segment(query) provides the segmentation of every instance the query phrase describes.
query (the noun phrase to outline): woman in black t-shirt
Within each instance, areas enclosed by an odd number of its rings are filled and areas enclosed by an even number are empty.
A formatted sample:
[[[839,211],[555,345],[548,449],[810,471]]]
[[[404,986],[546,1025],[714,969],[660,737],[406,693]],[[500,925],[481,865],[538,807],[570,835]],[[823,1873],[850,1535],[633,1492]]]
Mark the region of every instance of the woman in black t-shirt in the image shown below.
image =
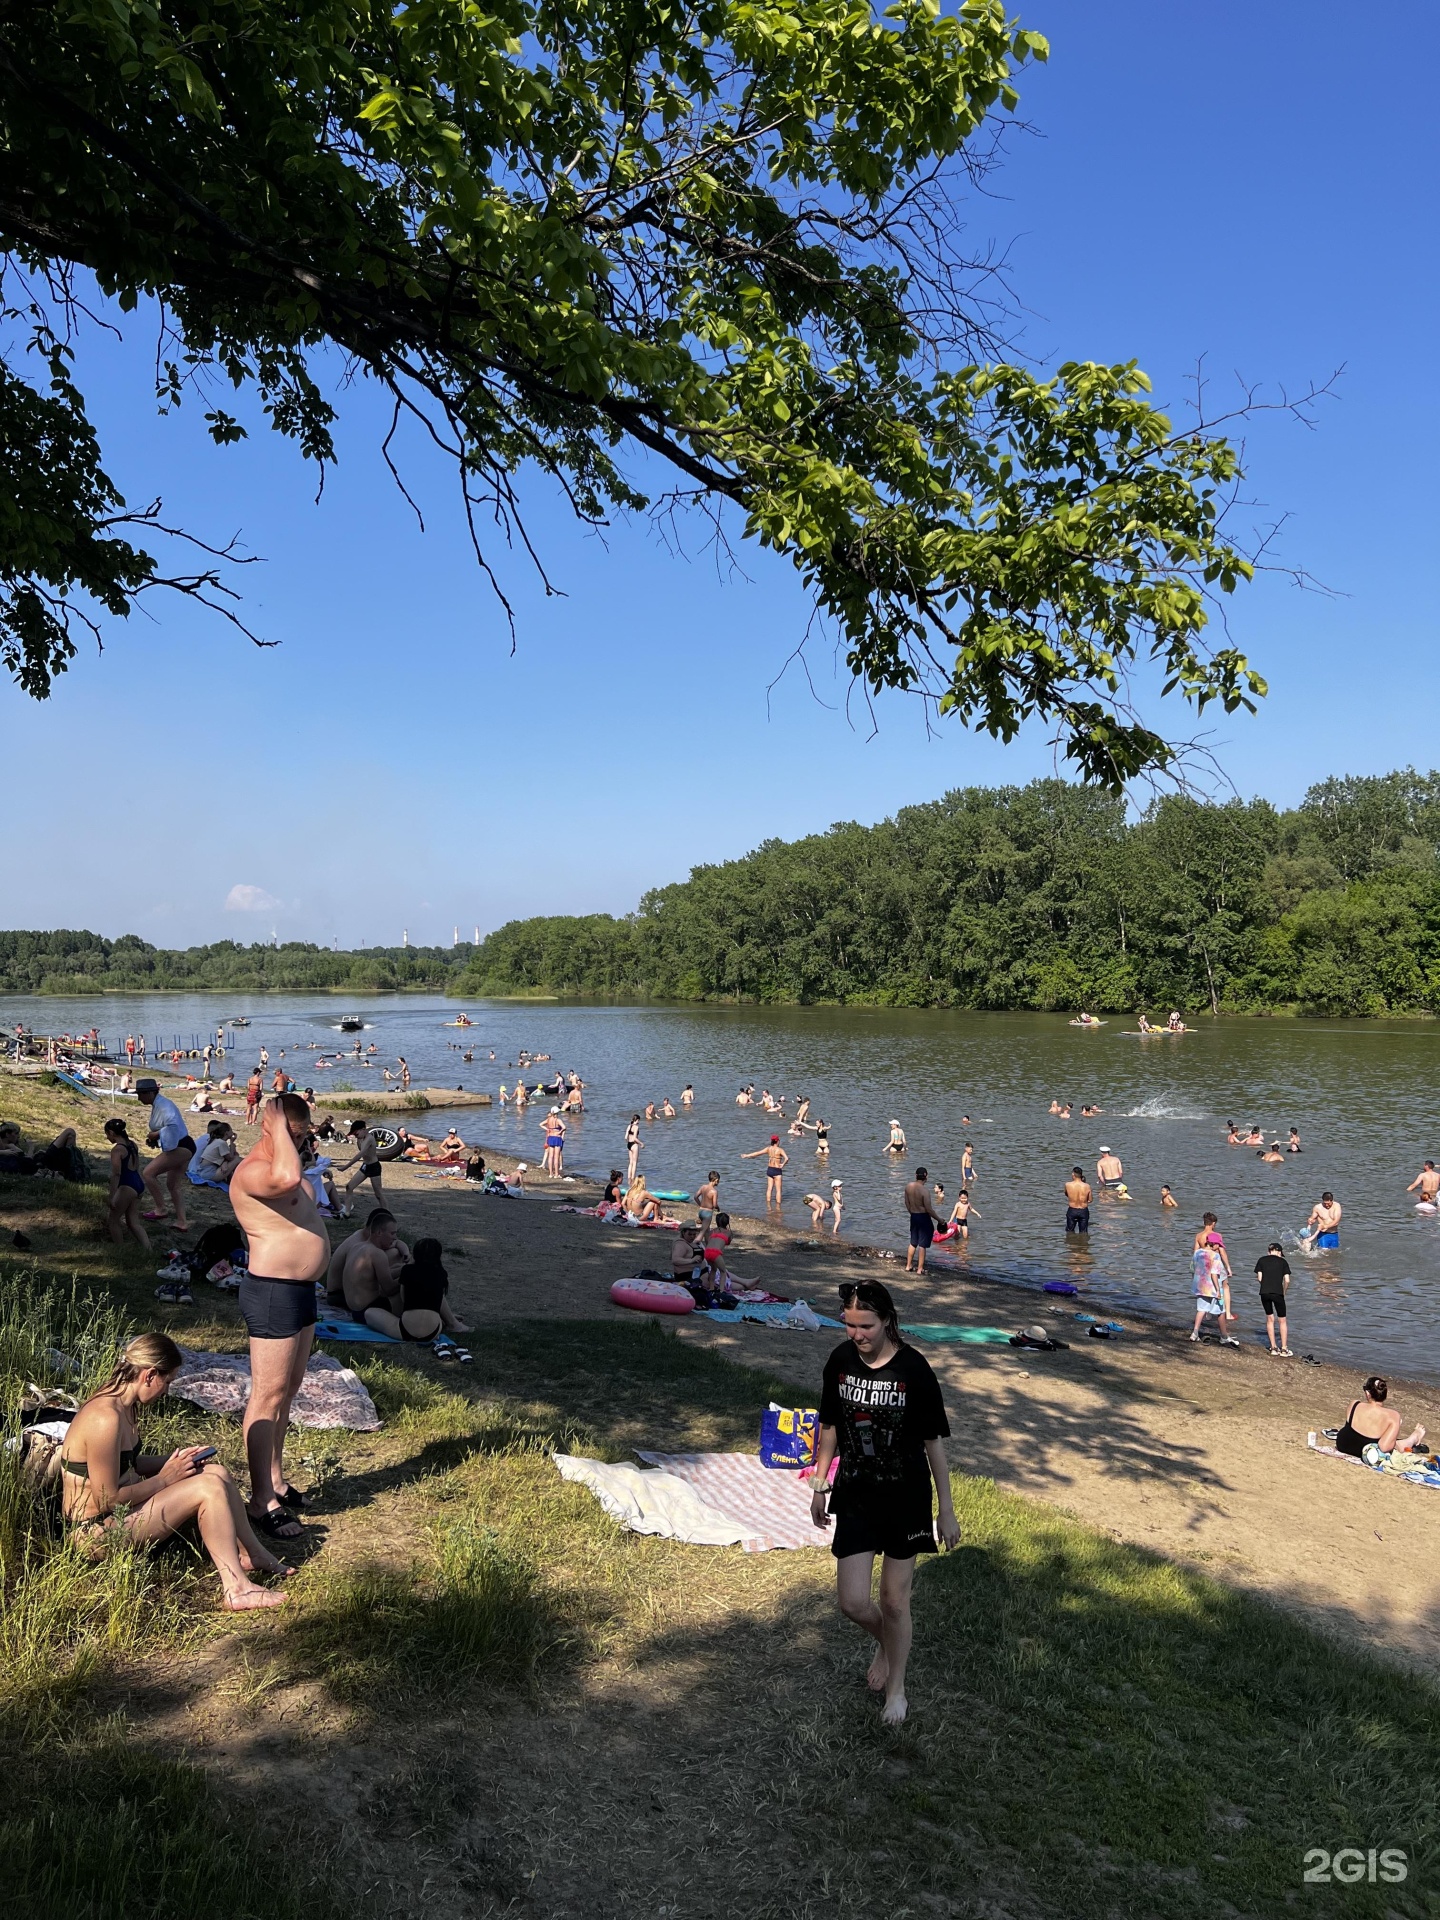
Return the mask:
[[[832,1552],[837,1561],[837,1592],[841,1611],[879,1642],[866,1679],[872,1690],[884,1694],[883,1722],[897,1726],[906,1717],[905,1674],[911,1642],[910,1598],[917,1552],[936,1552],[931,1486],[938,1500],[941,1542],[953,1549],[960,1541],[943,1441],[950,1434],[939,1385],[926,1359],[901,1340],[894,1302],[884,1284],[868,1281],[842,1288],[843,1318],[849,1338],[831,1353],[824,1370],[811,1516],[820,1528],[836,1521]],[[878,1605],[871,1592],[876,1554],[882,1556]],[[833,1488],[826,1488],[830,1463],[838,1451],[839,1465]]]

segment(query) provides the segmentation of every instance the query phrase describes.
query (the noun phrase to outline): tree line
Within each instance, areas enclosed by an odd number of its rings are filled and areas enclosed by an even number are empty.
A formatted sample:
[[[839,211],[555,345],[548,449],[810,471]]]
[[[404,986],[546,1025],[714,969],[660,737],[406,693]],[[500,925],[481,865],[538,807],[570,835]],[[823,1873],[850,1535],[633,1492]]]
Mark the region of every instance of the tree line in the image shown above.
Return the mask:
[[[472,994],[537,992],[673,999],[1030,1009],[1273,1011],[1345,1016],[1440,1010],[1440,773],[1406,770],[1375,777],[1331,777],[1311,787],[1299,807],[1283,811],[1264,799],[1217,804],[1170,793],[1136,816],[1111,794],[1049,778],[1021,787],[960,789],[869,827],[847,822],[794,842],[769,840],[741,859],[696,867],[687,880],[647,892],[635,913],[511,921],[474,949],[453,990]]]
[[[428,947],[368,948],[360,952],[338,951],[299,941],[275,946],[224,941],[180,950],[159,949],[130,934],[111,941],[87,931],[0,931],[0,990],[62,995],[167,989],[220,990],[239,992],[358,990],[444,990],[456,977],[471,949]]]

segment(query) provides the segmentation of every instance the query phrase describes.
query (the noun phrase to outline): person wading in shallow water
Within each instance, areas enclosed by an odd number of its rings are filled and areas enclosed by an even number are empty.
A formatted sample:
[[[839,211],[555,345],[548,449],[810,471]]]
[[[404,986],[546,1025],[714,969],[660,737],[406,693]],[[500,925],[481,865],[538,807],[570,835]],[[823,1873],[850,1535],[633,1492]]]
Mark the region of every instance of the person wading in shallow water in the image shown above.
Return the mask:
[[[831,1551],[836,1561],[839,1609],[878,1642],[867,1676],[868,1686],[885,1697],[881,1720],[892,1727],[904,1721],[908,1708],[904,1682],[912,1638],[910,1603],[917,1554],[936,1551],[934,1507],[938,1503],[940,1539],[947,1550],[959,1545],[961,1531],[954,1512],[944,1440],[950,1433],[939,1385],[926,1359],[901,1340],[894,1301],[884,1284],[867,1281],[840,1287],[847,1339],[833,1350],[824,1367],[811,1510],[816,1527],[836,1526]],[[878,1605],[872,1591],[875,1557],[881,1557]],[[840,1462],[833,1489],[827,1486],[830,1464],[838,1452]]]
[[[766,1182],[766,1207],[778,1207],[782,1204],[783,1171],[788,1162],[788,1155],[780,1144],[778,1135],[772,1135],[767,1146],[741,1155],[741,1159],[767,1157]]]

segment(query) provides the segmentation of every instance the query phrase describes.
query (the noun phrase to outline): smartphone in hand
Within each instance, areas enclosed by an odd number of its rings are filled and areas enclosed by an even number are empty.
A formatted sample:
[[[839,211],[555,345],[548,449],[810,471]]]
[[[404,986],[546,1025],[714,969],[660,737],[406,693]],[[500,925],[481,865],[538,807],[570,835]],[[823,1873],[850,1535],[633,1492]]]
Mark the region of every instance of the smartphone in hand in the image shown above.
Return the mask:
[[[196,1452],[192,1457],[194,1465],[199,1465],[212,1458],[217,1454],[218,1448],[212,1444]]]

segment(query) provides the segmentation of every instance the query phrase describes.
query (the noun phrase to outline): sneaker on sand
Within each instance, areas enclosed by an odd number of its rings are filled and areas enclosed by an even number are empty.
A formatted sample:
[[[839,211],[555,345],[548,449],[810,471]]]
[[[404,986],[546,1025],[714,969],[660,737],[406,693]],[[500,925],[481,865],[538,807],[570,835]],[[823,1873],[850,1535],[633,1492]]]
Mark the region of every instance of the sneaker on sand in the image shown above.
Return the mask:
[[[1192,1331],[1189,1337],[1190,1342],[1199,1344],[1200,1338],[1198,1331]]]
[[[1232,1336],[1222,1337],[1220,1345],[1238,1348],[1242,1345],[1238,1339]]]

